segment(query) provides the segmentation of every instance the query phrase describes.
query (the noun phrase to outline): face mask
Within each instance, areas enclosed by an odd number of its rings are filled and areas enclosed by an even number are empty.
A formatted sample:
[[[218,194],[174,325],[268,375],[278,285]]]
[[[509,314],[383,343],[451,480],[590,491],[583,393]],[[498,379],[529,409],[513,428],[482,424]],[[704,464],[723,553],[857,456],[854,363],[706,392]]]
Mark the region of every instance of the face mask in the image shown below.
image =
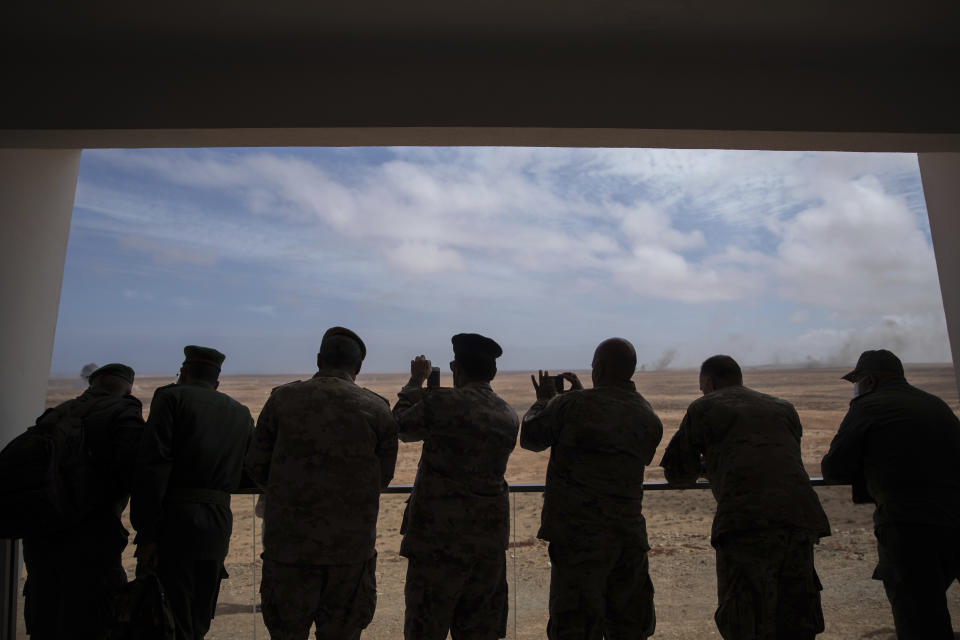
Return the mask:
[[[853,398],[856,398],[860,396],[860,386],[858,382],[853,384]]]

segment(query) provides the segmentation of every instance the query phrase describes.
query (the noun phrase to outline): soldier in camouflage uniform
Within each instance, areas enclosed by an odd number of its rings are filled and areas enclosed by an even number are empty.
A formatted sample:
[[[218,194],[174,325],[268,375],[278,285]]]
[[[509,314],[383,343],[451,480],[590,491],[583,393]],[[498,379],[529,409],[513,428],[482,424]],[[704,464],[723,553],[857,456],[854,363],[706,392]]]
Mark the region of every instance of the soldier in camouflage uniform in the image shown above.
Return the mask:
[[[392,480],[398,451],[397,428],[386,399],[354,384],[367,350],[356,333],[338,326],[325,332],[317,358],[318,372],[309,380],[290,383],[274,389],[260,414],[254,439],[246,458],[246,467],[255,482],[265,490],[264,545],[261,593],[263,618],[273,640],[305,640],[315,623],[317,640],[356,640],[373,617],[376,604],[376,530],[380,492]]]
[[[960,421],[944,401],[907,383],[901,361],[888,350],[873,350],[862,353],[854,370],[842,378],[854,384],[854,397],[821,465],[825,480],[852,484],[854,503],[875,503],[874,519],[879,558],[872,578],[882,580],[892,608],[898,640],[952,640],[954,636],[945,592],[960,576],[960,480],[956,467],[960,454]]]
[[[224,355],[216,349],[188,345],[184,350],[185,357],[177,383],[161,387],[154,394],[144,434],[131,503],[131,521],[137,532],[138,573],[155,571],[165,589],[174,615],[178,640],[197,640],[203,638],[214,615],[221,580],[227,576],[223,564],[227,554],[233,521],[229,495],[240,486],[244,457],[253,433],[253,421],[248,408],[217,390]]]
[[[654,590],[649,575],[647,531],[642,511],[644,467],[651,462],[662,435],[662,424],[648,402],[638,393],[631,379],[636,366],[636,354],[630,342],[616,337],[600,343],[592,361],[592,389],[584,389],[576,375],[568,372],[561,375],[573,384],[571,390],[558,395],[553,379],[546,371],[539,372],[539,382],[532,377],[538,398],[523,418],[520,446],[533,452],[550,448],[539,538],[549,541],[551,572],[547,634],[549,639],[610,640],[645,639],[655,630]]]
[[[741,369],[730,356],[717,355],[705,360],[700,371],[700,388],[704,396],[692,403],[660,462],[669,483],[693,484],[704,471],[718,504],[710,540],[716,551],[719,605],[714,618],[722,637],[728,640],[809,640],[824,630],[819,580],[814,567],[813,545],[830,533],[828,521],[802,462],[800,445],[802,429],[798,415],[791,403],[743,387]]]
[[[126,365],[115,363],[97,369],[88,378],[90,386],[82,395],[46,411],[36,422],[57,421],[66,411],[82,417],[84,439],[92,480],[87,490],[97,492],[90,501],[94,506],[85,520],[69,530],[23,539],[23,552],[28,574],[24,590],[25,602],[24,617],[28,634],[35,640],[70,638],[93,640],[104,638],[111,621],[111,599],[114,593],[128,581],[120,559],[129,535],[122,523],[120,516],[129,498],[138,448],[143,429],[142,408],[140,401],[131,395],[135,371]]]
[[[405,594],[406,606],[404,632],[405,640],[444,640],[449,630],[455,640],[490,640],[505,637],[508,611],[505,556],[509,535],[509,492],[504,478],[508,457],[515,447],[519,425],[516,412],[491,389],[490,382],[496,374],[496,360],[503,352],[494,340],[475,334],[453,335],[453,388],[421,389],[431,372],[431,362],[421,355],[411,362],[411,379],[400,393],[393,414],[398,418],[400,439],[406,442],[424,441],[415,484],[403,517],[401,555],[408,558]]]

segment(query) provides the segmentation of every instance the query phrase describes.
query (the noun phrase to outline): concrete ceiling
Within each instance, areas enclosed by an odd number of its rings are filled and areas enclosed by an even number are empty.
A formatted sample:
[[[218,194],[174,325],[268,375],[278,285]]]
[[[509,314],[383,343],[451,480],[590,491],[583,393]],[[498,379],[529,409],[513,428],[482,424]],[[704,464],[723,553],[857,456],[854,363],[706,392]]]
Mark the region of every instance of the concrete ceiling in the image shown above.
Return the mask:
[[[960,3],[955,0],[798,2],[740,1],[500,0],[473,3],[444,1],[256,2],[245,0],[138,4],[127,1],[51,3],[15,0],[5,2],[0,31],[6,99],[0,107],[0,146],[134,146],[145,144],[541,143],[822,148],[960,150]],[[743,136],[739,142],[722,141],[724,131]]]

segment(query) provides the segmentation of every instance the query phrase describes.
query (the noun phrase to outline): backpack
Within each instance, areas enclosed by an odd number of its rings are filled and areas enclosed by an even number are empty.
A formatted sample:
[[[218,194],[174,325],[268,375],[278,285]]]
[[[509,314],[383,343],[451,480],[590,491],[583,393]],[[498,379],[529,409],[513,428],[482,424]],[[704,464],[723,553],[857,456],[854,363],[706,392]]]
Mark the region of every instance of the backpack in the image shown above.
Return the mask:
[[[114,597],[113,606],[113,625],[107,636],[107,640],[174,640],[176,636],[175,622],[171,606],[160,581],[154,573],[148,573],[123,586]]]
[[[84,438],[84,418],[96,406],[98,398],[82,397],[46,411],[25,433],[13,439],[0,453],[0,538],[20,538],[48,535],[77,524],[102,503],[102,487],[98,486],[94,466]]]

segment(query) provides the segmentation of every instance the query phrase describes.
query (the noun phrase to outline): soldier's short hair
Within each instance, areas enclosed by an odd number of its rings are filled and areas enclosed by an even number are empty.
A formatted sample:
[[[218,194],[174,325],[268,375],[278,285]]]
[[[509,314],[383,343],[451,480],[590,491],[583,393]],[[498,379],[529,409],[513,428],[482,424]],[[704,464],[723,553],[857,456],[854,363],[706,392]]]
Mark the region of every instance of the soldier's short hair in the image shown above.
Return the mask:
[[[319,354],[325,365],[340,368],[352,368],[362,363],[364,356],[363,350],[357,340],[345,335],[338,335],[325,336],[320,348]]]
[[[743,381],[741,368],[733,358],[727,355],[716,355],[709,358],[702,363],[699,375],[712,378],[722,384],[727,384],[742,385]]]

